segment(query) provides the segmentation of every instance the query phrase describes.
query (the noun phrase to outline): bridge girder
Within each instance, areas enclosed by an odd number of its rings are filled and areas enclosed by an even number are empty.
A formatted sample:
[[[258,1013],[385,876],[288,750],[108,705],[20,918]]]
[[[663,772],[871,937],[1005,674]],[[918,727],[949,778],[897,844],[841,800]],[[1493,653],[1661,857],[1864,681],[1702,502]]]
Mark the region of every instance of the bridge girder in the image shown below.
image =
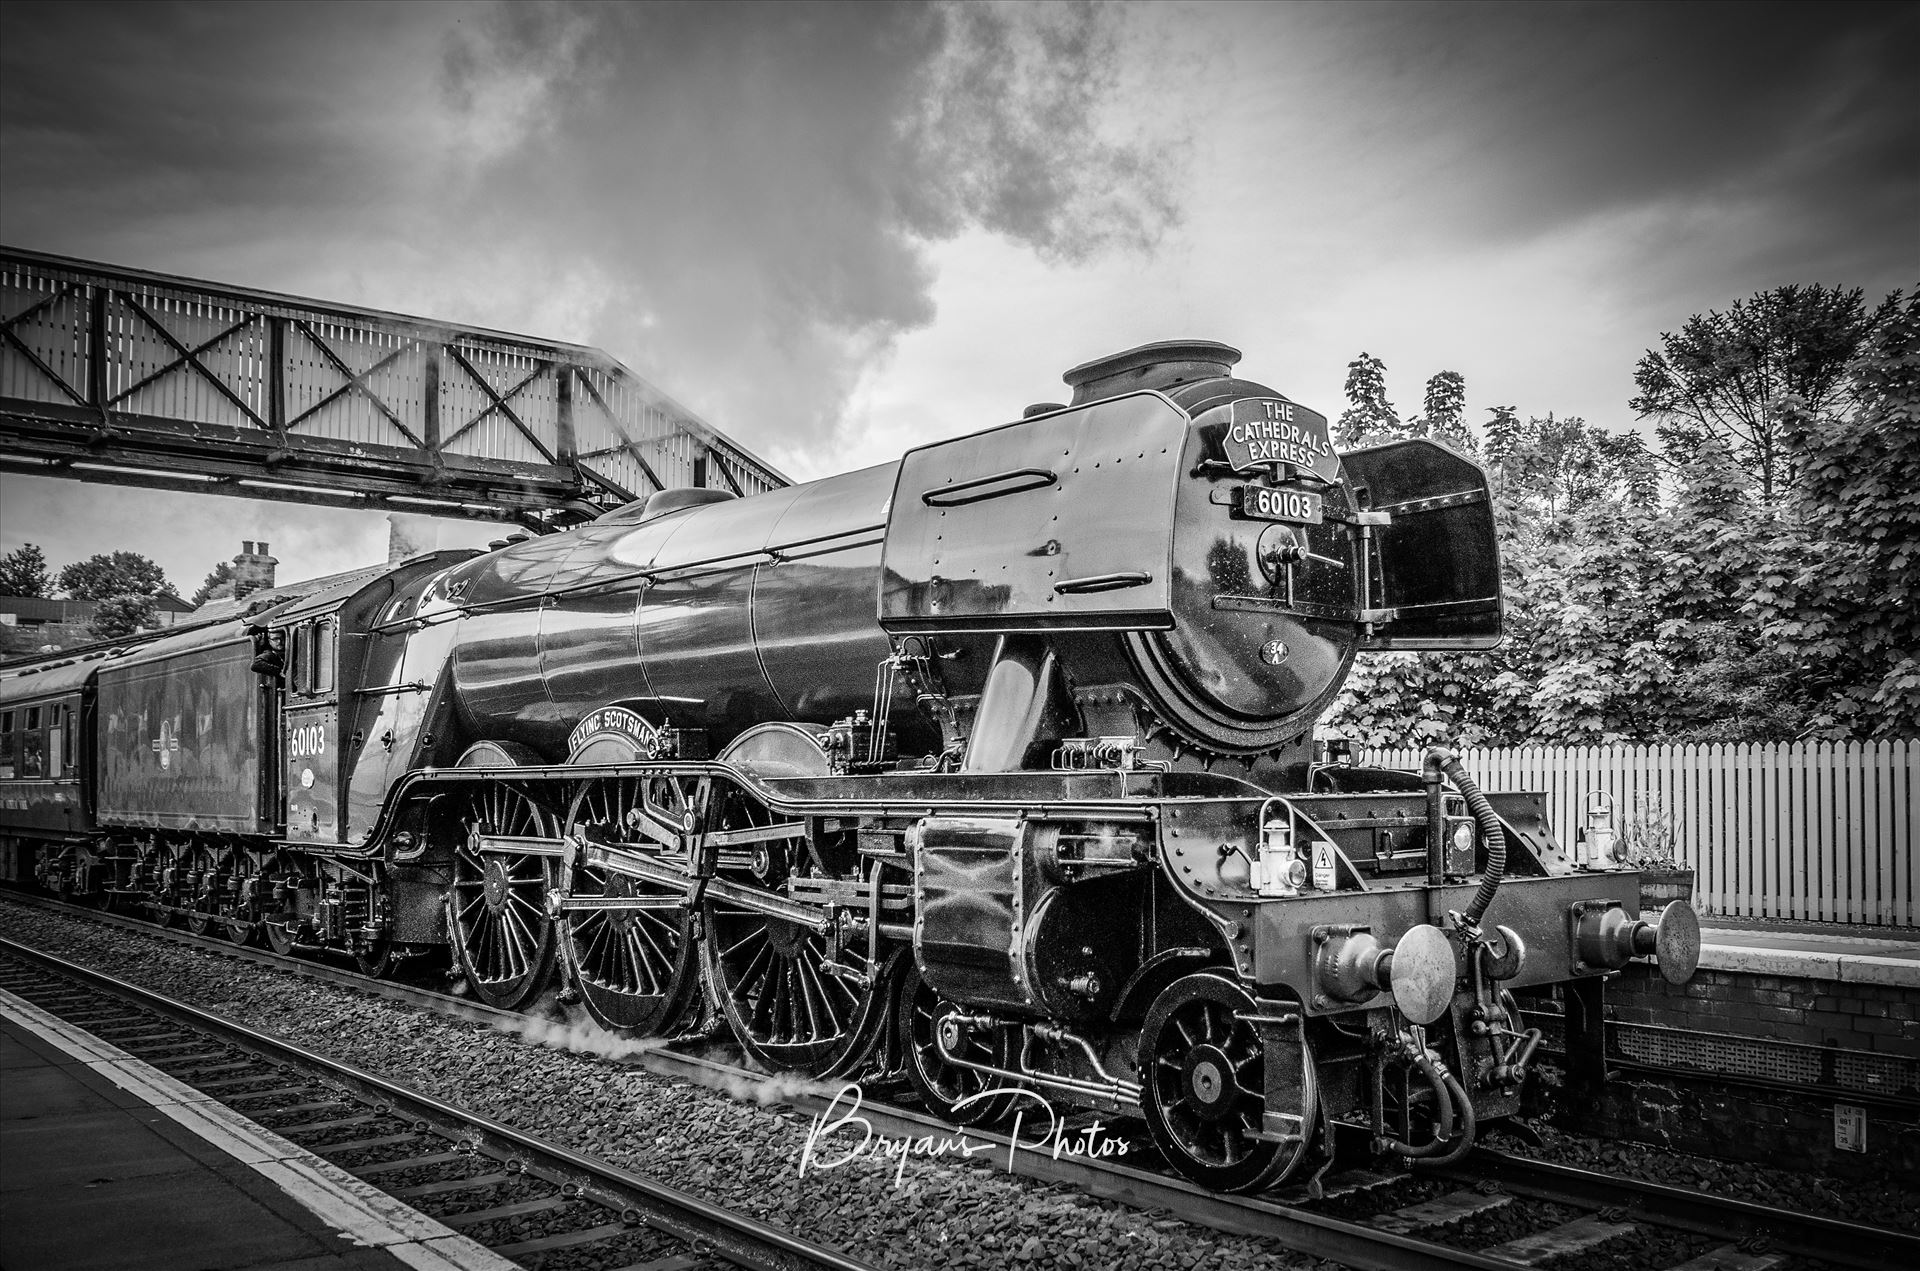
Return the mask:
[[[575,519],[672,485],[711,485],[745,495],[787,484],[785,477],[597,349],[125,269],[0,247],[0,470],[205,493],[552,524]]]

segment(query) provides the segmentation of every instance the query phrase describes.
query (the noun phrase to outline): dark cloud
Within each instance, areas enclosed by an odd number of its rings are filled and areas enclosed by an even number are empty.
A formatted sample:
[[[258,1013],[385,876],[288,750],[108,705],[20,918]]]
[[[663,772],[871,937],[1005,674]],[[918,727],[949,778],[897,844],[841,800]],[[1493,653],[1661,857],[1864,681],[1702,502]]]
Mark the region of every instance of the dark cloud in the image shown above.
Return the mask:
[[[1174,218],[1173,170],[1154,146],[1112,132],[1110,85],[1122,10],[1078,4],[1040,7],[834,4],[558,4],[489,6],[143,5],[6,6],[0,127],[2,233],[22,245],[291,289],[345,278],[367,294],[337,297],[397,306],[396,293],[453,306],[437,315],[525,330],[543,277],[580,298],[562,334],[601,343],[751,445],[796,444],[823,437],[857,372],[901,332],[933,319],[927,244],[982,226],[1053,260],[1150,247]]]
[[[1915,106],[1920,48],[1920,7],[1912,4],[1496,4],[1346,5],[1313,12],[1341,70],[1343,113],[1355,133],[1431,151],[1439,165],[1405,196],[1431,205],[1438,221],[1486,238],[1538,232],[1590,214],[1678,197],[1746,199],[1777,204],[1788,218],[1817,211],[1830,232],[1857,232],[1882,243],[1889,206],[1914,210],[1920,186],[1920,112]]]
[[[594,263],[622,281],[630,305],[663,320],[612,319],[618,340],[660,366],[716,359],[746,390],[714,389],[732,419],[774,411],[812,437],[833,420],[853,375],[896,334],[933,319],[924,244],[980,225],[1053,258],[1078,259],[1111,247],[1148,248],[1174,215],[1167,170],[1154,154],[1104,137],[1100,126],[1117,14],[1082,5],[1028,10],[981,6],[700,6],[498,10],[455,41],[446,62],[450,94],[484,113],[492,85],[530,73],[553,81],[543,126],[493,161],[483,179],[495,224],[537,216],[545,233],[590,244]]]

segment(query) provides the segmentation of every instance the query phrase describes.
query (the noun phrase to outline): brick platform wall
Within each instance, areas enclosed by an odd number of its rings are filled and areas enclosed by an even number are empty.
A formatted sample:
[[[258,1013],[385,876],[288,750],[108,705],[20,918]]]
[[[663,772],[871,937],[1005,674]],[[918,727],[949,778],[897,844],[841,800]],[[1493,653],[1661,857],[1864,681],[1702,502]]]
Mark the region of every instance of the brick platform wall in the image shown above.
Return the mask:
[[[1655,1024],[1920,1058],[1920,990],[1893,985],[1853,983],[1703,969],[1687,985],[1669,985],[1653,967],[1633,963],[1606,986],[1609,1017],[1625,1022]]]
[[[1651,967],[1633,963],[1606,985],[1612,1060],[1632,1062],[1614,1077],[1600,1106],[1583,1109],[1576,1129],[1721,1158],[1815,1170],[1838,1176],[1868,1178],[1887,1172],[1920,1180],[1920,989],[1703,968],[1687,985],[1671,986]],[[1841,1150],[1835,1142],[1838,1105],[1865,1109],[1865,1152]],[[1549,1047],[1560,1047],[1558,989],[1522,1000],[1523,1009],[1541,1011]],[[1531,1107],[1544,1113],[1554,1104],[1560,1073],[1548,1066]],[[1747,1075],[1786,1084],[1770,1088],[1742,1082]],[[1661,1063],[1660,1052],[1684,1056],[1684,1063]],[[1725,1069],[1726,1076],[1687,1070],[1702,1066]]]

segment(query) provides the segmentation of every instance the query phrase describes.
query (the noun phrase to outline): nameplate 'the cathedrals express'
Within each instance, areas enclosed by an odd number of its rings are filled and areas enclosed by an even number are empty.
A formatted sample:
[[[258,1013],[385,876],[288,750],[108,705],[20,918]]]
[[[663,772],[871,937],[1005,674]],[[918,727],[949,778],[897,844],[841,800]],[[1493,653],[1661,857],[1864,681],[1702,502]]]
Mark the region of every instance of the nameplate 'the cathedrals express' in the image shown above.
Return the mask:
[[[1232,402],[1230,420],[1221,441],[1226,459],[1235,472],[1285,466],[1332,484],[1337,479],[1340,461],[1332,446],[1326,418],[1317,412],[1281,398],[1248,398]]]

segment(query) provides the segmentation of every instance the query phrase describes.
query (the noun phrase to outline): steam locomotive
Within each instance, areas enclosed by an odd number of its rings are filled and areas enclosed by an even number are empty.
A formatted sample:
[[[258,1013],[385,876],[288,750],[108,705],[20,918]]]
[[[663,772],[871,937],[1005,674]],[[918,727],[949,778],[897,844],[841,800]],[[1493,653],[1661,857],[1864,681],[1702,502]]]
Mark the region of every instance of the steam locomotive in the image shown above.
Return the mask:
[[[439,950],[479,999],[514,1010],[553,990],[626,1035],[667,1035],[722,1022],[761,1065],[823,1077],[900,1069],[929,1106],[962,1125],[1004,1116],[1015,1091],[1139,1119],[1175,1168],[1213,1190],[1262,1189],[1321,1162],[1339,1127],[1356,1127],[1375,1151],[1438,1160],[1466,1150],[1479,1126],[1513,1113],[1540,1034],[1523,1023],[1514,991],[1558,986],[1589,1011],[1606,976],[1641,956],[1682,982],[1697,962],[1698,924],[1684,902],[1641,915],[1635,873],[1563,851],[1534,795],[1481,793],[1453,753],[1435,748],[1417,774],[1326,761],[1311,732],[1359,651],[1485,648],[1501,637],[1500,564],[1486,476],[1470,459],[1420,439],[1336,454],[1323,415],[1232,372],[1237,350],[1194,340],[1148,345],[1073,368],[1070,400],[865,470],[741,499],[707,489],[666,490],[578,527],[474,553],[438,553],[268,594],[247,614],[132,646],[48,659],[0,676],[0,841],[6,875],[236,940],[349,952],[370,975]]]

